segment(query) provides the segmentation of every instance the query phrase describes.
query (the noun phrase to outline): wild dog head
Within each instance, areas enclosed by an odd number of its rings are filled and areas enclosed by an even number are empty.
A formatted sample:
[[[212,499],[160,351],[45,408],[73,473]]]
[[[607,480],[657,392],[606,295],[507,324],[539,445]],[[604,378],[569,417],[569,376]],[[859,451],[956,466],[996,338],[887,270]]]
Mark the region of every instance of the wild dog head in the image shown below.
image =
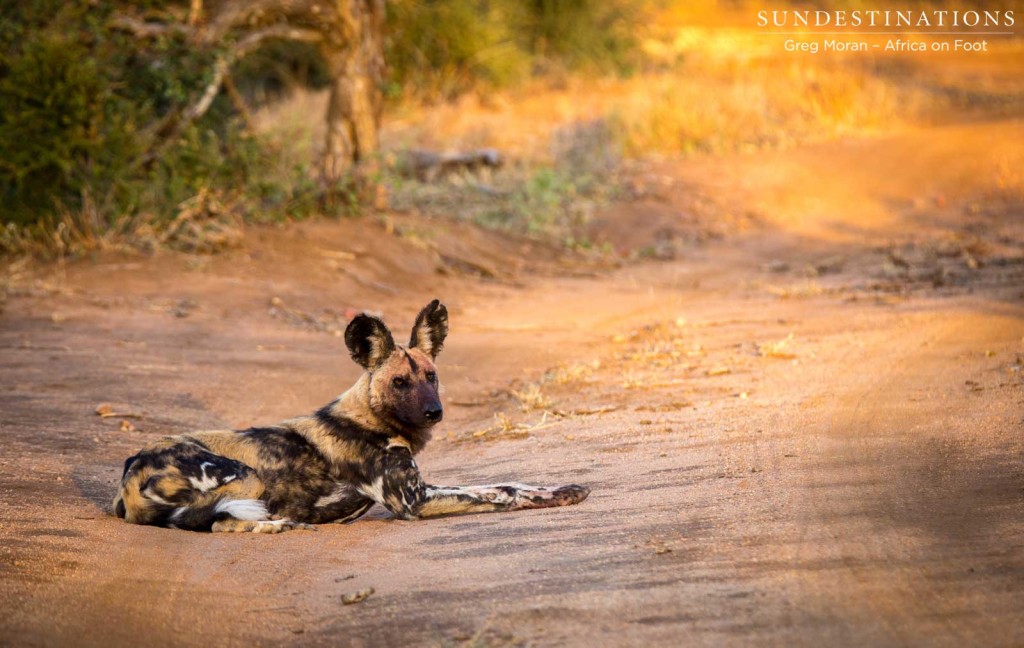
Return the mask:
[[[345,339],[352,358],[368,372],[370,408],[377,417],[401,428],[426,429],[442,420],[443,412],[439,394],[439,382],[433,361],[441,350],[448,331],[448,316],[446,307],[435,299],[420,312],[413,327],[410,343],[407,347],[396,344],[390,331],[380,319],[364,314],[356,316],[346,328]]]

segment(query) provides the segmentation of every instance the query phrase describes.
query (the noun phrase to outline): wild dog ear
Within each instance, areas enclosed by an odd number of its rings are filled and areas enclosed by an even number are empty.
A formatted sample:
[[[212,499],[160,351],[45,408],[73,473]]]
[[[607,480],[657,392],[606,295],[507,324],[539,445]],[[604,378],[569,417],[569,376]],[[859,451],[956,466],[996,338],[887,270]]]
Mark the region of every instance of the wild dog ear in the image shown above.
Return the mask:
[[[417,348],[435,358],[441,350],[448,331],[448,314],[445,306],[435,299],[422,310],[417,317],[413,328],[409,348]]]
[[[124,477],[129,471],[133,464],[141,455],[141,453],[138,453],[126,459],[123,465],[122,479],[123,481]]]
[[[345,337],[346,344],[354,361],[366,369],[372,371],[381,365],[391,354],[395,348],[393,337],[386,325],[379,319],[365,314],[361,314],[353,318],[346,328]]]

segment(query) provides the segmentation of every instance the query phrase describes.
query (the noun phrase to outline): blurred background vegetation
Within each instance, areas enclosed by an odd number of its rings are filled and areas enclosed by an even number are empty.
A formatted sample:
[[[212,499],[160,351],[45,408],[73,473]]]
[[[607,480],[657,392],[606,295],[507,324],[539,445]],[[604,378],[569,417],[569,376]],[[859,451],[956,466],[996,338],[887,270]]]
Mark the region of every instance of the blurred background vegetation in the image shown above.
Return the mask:
[[[278,160],[280,143],[251,130],[225,93],[218,95],[209,111],[154,154],[153,147],[164,119],[207,85],[216,52],[196,50],[186,39],[168,35],[141,44],[133,35],[111,28],[111,19],[127,6],[152,18],[188,10],[180,3],[154,1],[129,5],[91,0],[28,0],[3,5],[0,21],[0,183],[4,225],[49,229],[70,218],[78,228],[123,230],[141,215],[154,223],[173,218],[182,202],[205,190],[227,193],[249,219],[303,218],[317,210],[317,188],[310,155],[283,168]],[[398,0],[388,3],[387,61],[391,72],[384,92],[391,101],[446,101],[473,89],[506,87],[551,69],[620,72],[628,69],[635,49],[628,26],[640,15],[620,3],[595,0],[457,0],[449,2]],[[241,62],[232,73],[234,85],[255,111],[299,91],[325,87],[328,79],[315,47],[277,40]]]
[[[779,147],[847,132],[884,128],[958,96],[908,81],[903,67],[893,61],[865,57],[797,59],[735,19],[744,12],[743,2],[687,3],[667,0],[392,0],[387,2],[385,116],[380,158],[371,179],[385,188],[391,208],[465,217],[481,223],[586,246],[576,226],[588,218],[595,204],[615,198],[623,161]],[[223,233],[225,222],[280,221],[358,209],[375,201],[354,189],[346,199],[326,201],[316,171],[329,76],[316,47],[302,42],[272,41],[232,66],[229,81],[198,120],[175,120],[211,81],[219,48],[195,48],[188,39],[171,33],[143,41],[111,24],[120,10],[159,20],[185,20],[190,3],[152,1],[127,4],[89,0],[25,0],[0,7],[0,194],[3,206],[0,252],[76,253],[114,243],[140,248],[179,244],[194,250],[217,246],[201,236],[183,237],[182,217],[211,219]],[[403,152],[413,149],[465,150],[495,147],[509,162],[489,175],[426,183],[397,173]]]

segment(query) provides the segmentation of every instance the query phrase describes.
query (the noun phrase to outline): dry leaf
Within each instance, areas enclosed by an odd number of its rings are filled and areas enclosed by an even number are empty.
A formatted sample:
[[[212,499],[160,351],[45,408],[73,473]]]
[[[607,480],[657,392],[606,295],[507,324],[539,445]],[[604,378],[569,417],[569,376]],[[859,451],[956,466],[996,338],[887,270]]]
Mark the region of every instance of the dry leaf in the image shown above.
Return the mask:
[[[120,423],[120,430],[123,432],[132,432],[137,431],[137,428],[129,421],[123,418]]]
[[[730,374],[732,370],[726,366],[719,366],[707,370],[706,373],[707,376],[716,376]]]
[[[98,415],[102,417],[108,417],[114,414],[115,410],[114,410],[113,406],[108,403],[102,403],[96,407],[95,412]]]

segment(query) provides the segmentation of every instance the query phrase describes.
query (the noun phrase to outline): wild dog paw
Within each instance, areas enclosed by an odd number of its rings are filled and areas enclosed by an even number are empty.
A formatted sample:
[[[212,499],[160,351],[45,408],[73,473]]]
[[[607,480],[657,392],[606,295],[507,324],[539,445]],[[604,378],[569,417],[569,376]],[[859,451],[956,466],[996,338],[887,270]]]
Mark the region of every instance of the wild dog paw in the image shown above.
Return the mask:
[[[520,490],[516,499],[519,508],[543,508],[572,505],[583,501],[590,494],[590,489],[586,487],[577,485],[567,485],[553,488],[544,488],[528,490]]]
[[[297,522],[286,518],[281,518],[273,520],[257,521],[251,531],[252,533],[279,533],[291,530],[316,530],[315,526],[310,524]]]
[[[589,487],[572,484],[556,488],[552,493],[552,497],[554,502],[553,506],[564,506],[577,504],[585,500],[591,492]]]

